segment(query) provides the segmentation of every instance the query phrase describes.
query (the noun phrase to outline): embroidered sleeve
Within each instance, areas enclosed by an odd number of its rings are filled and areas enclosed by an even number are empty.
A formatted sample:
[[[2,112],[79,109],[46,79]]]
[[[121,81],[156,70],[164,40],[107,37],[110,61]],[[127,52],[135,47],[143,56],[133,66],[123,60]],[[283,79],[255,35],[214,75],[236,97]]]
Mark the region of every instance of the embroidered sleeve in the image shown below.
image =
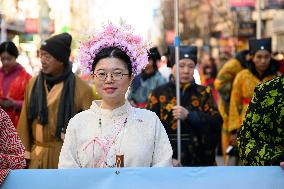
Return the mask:
[[[10,170],[11,169],[0,169],[0,186],[8,174]]]
[[[201,92],[200,93],[199,99],[196,99],[192,101],[192,105],[195,107],[200,107],[199,109],[194,111],[190,110],[188,117],[189,124],[195,128],[206,127],[211,131],[217,129],[222,122],[222,119],[215,102],[213,96],[212,91],[210,87],[206,87],[206,89]],[[212,125],[216,126],[216,128],[212,128]]]
[[[24,157],[24,147],[19,137],[16,132],[15,128],[10,119],[8,115],[0,108],[0,165],[1,169],[20,169],[25,167],[26,163]]]
[[[220,137],[222,123],[222,118],[218,110],[213,97],[212,91],[209,86],[206,89],[201,92],[200,93],[199,101],[201,101],[195,105],[201,106],[200,110],[190,111],[189,115],[188,116],[188,122],[192,129],[198,130],[202,139],[200,142],[202,145],[204,150],[208,152],[208,153],[212,153],[215,149]],[[194,103],[194,100],[191,102]]]

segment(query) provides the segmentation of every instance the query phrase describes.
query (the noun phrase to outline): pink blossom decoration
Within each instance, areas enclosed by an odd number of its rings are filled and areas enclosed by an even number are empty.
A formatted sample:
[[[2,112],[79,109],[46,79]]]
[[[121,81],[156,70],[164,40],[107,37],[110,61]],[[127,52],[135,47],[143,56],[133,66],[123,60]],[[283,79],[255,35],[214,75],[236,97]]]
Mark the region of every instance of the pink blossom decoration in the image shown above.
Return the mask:
[[[148,63],[148,44],[143,40],[141,36],[133,34],[133,31],[130,25],[123,24],[118,27],[110,22],[103,26],[102,30],[98,31],[95,35],[90,36],[86,41],[81,41],[80,44],[78,58],[80,65],[81,69],[84,74],[91,74],[92,65],[93,61],[96,56],[102,49],[110,47],[116,47],[120,49],[125,52],[129,56],[132,63],[132,72],[134,76],[139,75]]]

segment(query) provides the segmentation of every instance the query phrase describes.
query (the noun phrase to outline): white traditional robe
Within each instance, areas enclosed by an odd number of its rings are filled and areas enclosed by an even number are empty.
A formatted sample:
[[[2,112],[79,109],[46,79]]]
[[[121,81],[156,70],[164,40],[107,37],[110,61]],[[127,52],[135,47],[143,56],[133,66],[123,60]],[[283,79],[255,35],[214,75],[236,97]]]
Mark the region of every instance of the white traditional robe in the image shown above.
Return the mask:
[[[71,119],[68,125],[63,146],[61,150],[58,168],[81,168],[104,167],[114,167],[115,165],[117,154],[124,154],[124,167],[149,167],[153,166],[160,167],[172,166],[172,149],[166,132],[162,124],[156,114],[148,110],[135,108],[130,105],[128,101],[122,106],[113,110],[102,109],[98,105],[96,100],[89,109],[78,114]]]

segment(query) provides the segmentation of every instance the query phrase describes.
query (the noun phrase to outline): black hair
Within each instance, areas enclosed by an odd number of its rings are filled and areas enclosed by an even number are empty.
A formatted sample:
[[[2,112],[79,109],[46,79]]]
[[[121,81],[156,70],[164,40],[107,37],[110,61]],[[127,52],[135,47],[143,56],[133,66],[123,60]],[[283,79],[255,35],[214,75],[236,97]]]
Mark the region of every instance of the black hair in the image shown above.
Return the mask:
[[[158,70],[158,66],[157,65],[158,59],[153,58],[149,57],[148,60],[152,60],[153,62],[153,67],[154,71],[157,71]]]
[[[129,72],[129,76],[133,75],[132,74],[132,63],[129,56],[125,52],[120,49],[116,47],[108,47],[103,49],[98,53],[94,59],[92,66],[92,72],[93,72],[97,64],[101,59],[108,58],[117,58],[123,61],[127,66]]]
[[[15,44],[11,41],[7,41],[0,44],[0,54],[4,53],[5,52],[6,52],[11,55],[15,57],[16,59],[19,55],[19,52]]]
[[[153,68],[156,72],[158,70],[157,63],[161,58],[161,56],[157,47],[153,47],[149,49],[148,52],[148,60],[152,60],[153,62]]]

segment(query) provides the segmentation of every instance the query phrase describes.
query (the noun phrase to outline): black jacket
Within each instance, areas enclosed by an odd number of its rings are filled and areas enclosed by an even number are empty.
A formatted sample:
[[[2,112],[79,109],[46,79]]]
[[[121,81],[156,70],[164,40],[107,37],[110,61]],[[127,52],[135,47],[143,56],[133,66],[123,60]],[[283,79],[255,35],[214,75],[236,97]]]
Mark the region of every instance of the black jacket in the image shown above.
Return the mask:
[[[206,166],[215,165],[215,149],[221,133],[222,118],[214,101],[210,87],[206,87],[193,83],[181,87],[181,106],[185,107],[189,112],[187,119],[181,122],[181,145],[182,150],[181,159],[182,166]],[[155,112],[159,117],[165,128],[169,137],[174,153],[172,158],[177,158],[177,144],[176,125],[177,121],[172,117],[172,107],[176,105],[175,84],[170,82],[157,88],[150,94],[147,106],[148,109]]]

